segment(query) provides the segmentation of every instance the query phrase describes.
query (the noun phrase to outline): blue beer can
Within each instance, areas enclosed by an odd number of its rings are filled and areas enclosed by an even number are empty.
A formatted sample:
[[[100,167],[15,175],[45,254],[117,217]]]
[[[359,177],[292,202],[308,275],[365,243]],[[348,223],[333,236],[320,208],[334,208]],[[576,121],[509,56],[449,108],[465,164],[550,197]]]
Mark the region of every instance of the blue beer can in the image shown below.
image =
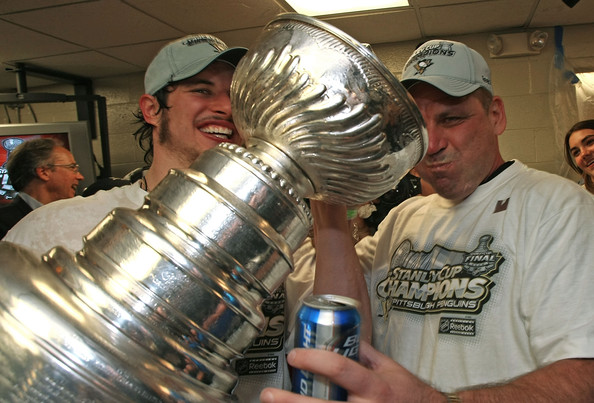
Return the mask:
[[[357,361],[359,356],[360,318],[357,301],[351,298],[335,295],[310,295],[304,299],[303,303],[297,315],[295,330],[295,348],[317,348],[336,352]],[[292,388],[293,392],[322,399],[343,401],[347,401],[347,391],[341,387],[330,382],[327,378],[294,367],[292,379]]]

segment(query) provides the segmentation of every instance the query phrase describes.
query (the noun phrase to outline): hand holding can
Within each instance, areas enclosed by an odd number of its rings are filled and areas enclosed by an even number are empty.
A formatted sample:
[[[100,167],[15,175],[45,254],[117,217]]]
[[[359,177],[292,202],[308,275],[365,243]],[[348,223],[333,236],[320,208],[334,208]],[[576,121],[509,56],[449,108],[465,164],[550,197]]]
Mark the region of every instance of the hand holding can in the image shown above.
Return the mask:
[[[295,348],[316,348],[335,352],[357,361],[359,356],[360,316],[357,308],[359,303],[354,299],[342,296],[325,294],[327,295],[311,295],[305,298],[297,316],[295,343]],[[293,392],[322,399],[347,401],[347,391],[343,388],[330,382],[327,378],[299,369],[295,369],[292,378]]]

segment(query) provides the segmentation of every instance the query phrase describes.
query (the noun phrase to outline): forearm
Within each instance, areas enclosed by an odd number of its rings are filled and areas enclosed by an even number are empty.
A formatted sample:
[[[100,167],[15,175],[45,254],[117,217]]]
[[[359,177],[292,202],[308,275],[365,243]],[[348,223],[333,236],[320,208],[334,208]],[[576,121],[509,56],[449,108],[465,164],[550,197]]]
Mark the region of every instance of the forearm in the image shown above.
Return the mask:
[[[312,201],[312,213],[314,217],[315,229],[314,235],[316,252],[316,272],[314,284],[314,294],[335,294],[347,296],[355,299],[360,302],[360,311],[362,319],[361,336],[363,340],[370,341],[371,335],[371,325],[370,304],[365,281],[353,244],[346,217],[346,207]]]
[[[472,390],[460,391],[458,395],[463,403],[484,403],[513,401],[530,403],[559,402],[585,403],[594,401],[594,359],[568,359],[556,362],[543,368],[518,378],[506,384]]]

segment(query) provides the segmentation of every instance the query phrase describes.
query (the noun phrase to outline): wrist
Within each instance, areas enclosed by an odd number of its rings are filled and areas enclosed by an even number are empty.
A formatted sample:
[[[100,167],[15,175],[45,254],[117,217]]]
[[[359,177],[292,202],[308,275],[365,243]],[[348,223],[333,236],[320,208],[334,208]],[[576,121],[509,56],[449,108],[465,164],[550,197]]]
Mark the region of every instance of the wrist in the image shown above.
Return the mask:
[[[326,223],[347,222],[347,206],[345,205],[331,204],[323,201],[315,200],[310,200],[310,208],[315,222]]]

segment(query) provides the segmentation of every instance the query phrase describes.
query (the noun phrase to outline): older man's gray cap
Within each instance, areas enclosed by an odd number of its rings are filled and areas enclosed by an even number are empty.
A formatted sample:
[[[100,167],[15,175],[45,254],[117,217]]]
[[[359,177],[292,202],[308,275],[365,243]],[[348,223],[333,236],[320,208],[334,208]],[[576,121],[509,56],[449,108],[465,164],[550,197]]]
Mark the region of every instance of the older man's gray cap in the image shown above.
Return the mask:
[[[480,54],[463,43],[447,40],[431,40],[421,45],[408,60],[403,70],[401,82],[408,89],[417,82],[425,82],[454,97],[459,97],[467,95],[481,87],[493,94],[490,70],[485,60]]]

